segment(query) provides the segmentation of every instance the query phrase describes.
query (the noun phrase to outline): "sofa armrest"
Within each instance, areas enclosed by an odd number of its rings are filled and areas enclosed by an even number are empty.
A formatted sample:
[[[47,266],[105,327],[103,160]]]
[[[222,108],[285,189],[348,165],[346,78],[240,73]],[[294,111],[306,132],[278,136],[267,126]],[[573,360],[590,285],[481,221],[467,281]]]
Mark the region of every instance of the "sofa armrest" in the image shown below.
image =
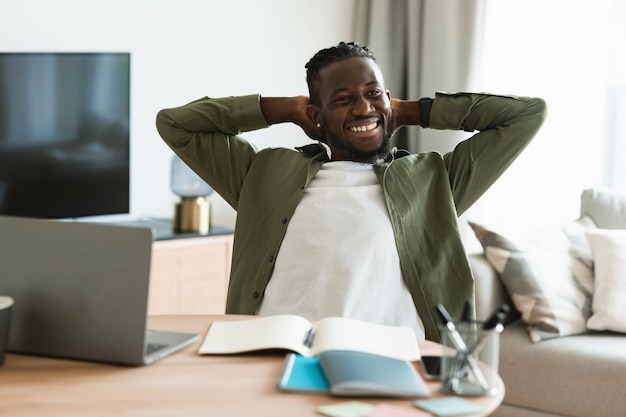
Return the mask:
[[[476,316],[478,320],[484,320],[498,307],[502,304],[505,303],[513,307],[509,296],[501,282],[495,270],[487,260],[482,253],[472,253],[468,255],[475,282],[475,300]]]

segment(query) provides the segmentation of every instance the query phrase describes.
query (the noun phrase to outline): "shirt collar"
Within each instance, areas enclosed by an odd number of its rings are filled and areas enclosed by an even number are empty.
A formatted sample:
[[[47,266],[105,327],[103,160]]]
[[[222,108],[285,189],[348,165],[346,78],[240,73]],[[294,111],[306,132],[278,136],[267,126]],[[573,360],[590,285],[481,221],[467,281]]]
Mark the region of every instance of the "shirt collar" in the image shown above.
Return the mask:
[[[297,150],[315,159],[320,159],[326,162],[330,160],[326,147],[320,143],[314,143],[295,148]]]
[[[326,162],[330,160],[326,147],[320,143],[314,143],[295,148],[297,150],[315,159],[320,159]],[[393,147],[390,151],[386,158],[379,163],[389,163],[396,159],[406,156],[411,154],[407,150],[401,149],[396,148],[398,147]]]

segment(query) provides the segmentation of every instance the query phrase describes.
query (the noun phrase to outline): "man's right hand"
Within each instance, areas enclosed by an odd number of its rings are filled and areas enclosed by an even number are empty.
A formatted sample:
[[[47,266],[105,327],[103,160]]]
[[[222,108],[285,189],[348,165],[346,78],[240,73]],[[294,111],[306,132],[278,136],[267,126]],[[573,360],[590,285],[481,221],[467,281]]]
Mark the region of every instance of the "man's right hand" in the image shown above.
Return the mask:
[[[317,126],[308,116],[307,109],[310,103],[309,97],[305,96],[296,96],[294,97],[261,97],[261,109],[266,121],[269,125],[280,123],[290,122],[299,126],[311,139],[324,141],[324,133],[323,128]]]

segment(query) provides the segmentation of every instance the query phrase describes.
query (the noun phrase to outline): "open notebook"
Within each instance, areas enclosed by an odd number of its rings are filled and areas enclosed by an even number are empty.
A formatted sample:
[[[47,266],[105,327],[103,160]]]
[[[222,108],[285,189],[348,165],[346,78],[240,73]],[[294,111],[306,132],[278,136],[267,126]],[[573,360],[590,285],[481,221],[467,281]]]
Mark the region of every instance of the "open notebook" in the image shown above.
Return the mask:
[[[147,310],[151,257],[153,238],[152,231],[147,228],[0,216],[0,294],[13,297],[14,301],[8,346],[10,352],[131,365],[149,364],[198,340],[198,335],[173,332],[150,331],[146,329]]]

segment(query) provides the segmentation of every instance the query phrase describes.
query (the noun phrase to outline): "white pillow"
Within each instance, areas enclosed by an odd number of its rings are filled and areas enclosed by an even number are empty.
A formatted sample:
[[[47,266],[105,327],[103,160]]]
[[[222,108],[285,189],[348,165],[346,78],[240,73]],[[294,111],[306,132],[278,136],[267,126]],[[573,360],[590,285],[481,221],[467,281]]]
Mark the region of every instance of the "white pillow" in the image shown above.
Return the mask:
[[[587,323],[587,328],[593,330],[605,330],[626,333],[626,230],[616,230],[596,229],[586,233],[591,249],[594,261],[595,287],[592,302],[592,314]]]

